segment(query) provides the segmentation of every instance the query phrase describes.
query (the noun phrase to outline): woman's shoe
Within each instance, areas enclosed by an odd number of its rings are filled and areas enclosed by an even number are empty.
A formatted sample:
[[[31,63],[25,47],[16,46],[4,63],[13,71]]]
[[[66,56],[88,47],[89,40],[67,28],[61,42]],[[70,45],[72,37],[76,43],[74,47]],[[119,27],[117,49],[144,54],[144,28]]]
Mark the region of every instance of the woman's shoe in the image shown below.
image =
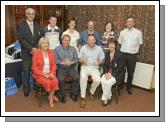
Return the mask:
[[[54,102],[58,102],[60,100],[55,96],[52,97],[52,98]]]
[[[106,100],[102,100],[102,104],[104,108],[105,107],[108,105],[108,101]]]

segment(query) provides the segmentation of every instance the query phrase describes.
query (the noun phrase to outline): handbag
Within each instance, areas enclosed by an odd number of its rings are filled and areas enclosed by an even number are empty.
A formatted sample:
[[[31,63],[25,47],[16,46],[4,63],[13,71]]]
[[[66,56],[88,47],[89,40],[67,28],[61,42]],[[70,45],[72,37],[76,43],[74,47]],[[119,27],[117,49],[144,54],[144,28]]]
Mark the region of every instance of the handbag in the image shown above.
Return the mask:
[[[14,79],[9,77],[8,77],[6,78],[5,79],[5,96],[9,96],[13,95],[18,92],[18,90]]]

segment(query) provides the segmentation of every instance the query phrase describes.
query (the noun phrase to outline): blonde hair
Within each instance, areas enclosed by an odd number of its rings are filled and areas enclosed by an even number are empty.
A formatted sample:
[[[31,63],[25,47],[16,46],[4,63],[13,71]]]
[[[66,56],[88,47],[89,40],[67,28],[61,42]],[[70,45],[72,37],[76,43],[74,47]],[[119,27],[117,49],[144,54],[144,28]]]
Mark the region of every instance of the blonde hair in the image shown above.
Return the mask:
[[[49,45],[50,45],[49,41],[47,37],[41,37],[38,43],[38,48],[41,49],[41,44],[45,42],[45,40],[48,44]]]

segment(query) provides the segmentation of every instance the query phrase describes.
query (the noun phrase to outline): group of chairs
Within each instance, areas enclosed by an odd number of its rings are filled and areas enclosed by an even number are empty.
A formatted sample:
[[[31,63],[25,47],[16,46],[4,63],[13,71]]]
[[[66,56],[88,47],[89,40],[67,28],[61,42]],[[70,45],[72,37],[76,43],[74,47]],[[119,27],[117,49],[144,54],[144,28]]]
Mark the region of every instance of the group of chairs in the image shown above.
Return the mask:
[[[43,99],[43,96],[46,95],[46,92],[45,92],[43,87],[39,83],[35,81],[36,89],[36,95],[34,95],[38,98],[39,106],[40,107],[41,107]],[[115,97],[116,104],[118,104],[118,99],[120,94],[120,90],[122,83],[120,80],[119,82],[117,82],[113,85],[111,90],[112,90],[113,97],[114,95]],[[68,90],[72,88],[72,79],[71,77],[67,77],[65,78],[66,82],[66,90]],[[101,83],[98,88],[96,90],[95,94],[94,94],[96,98],[99,98],[97,99],[101,98],[102,92],[102,90]],[[87,90],[91,89],[90,88],[91,82],[92,84],[92,79],[90,75],[88,78],[88,86]]]

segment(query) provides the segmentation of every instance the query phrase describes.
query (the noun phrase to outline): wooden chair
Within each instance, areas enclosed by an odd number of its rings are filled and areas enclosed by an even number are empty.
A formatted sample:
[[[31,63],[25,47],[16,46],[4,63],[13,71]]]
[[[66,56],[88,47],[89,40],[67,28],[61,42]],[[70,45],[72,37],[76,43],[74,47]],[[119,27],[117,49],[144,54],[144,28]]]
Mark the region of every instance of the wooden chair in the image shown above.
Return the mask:
[[[120,93],[120,85],[121,81],[117,82],[112,86],[112,87],[111,91],[113,95],[114,95],[116,100],[116,104],[118,104],[118,100]]]
[[[121,81],[119,82],[117,82],[112,86],[111,91],[113,96],[114,96],[116,100],[116,104],[118,104],[118,100],[120,93],[120,85]],[[98,94],[97,92],[98,95],[98,98],[101,98],[102,92],[102,86],[101,83],[97,90]]]
[[[35,81],[36,88],[36,92],[35,97],[38,98],[39,106],[40,108],[42,104],[42,100],[44,95],[44,89],[42,85]],[[45,91],[45,93],[46,93],[46,92]]]
[[[68,76],[66,77],[65,78],[66,84],[65,89],[67,90],[71,90],[72,88],[72,81],[73,81],[72,77]]]
[[[65,89],[67,90],[71,90],[72,88],[72,81],[73,81],[72,77],[68,76],[66,77],[65,78],[66,84]],[[87,90],[89,90],[91,86],[92,82],[93,81],[91,76],[89,74],[88,79],[88,83]],[[98,93],[96,93],[100,91],[100,90],[98,87],[97,90],[95,93],[95,97],[99,98],[98,97]]]

